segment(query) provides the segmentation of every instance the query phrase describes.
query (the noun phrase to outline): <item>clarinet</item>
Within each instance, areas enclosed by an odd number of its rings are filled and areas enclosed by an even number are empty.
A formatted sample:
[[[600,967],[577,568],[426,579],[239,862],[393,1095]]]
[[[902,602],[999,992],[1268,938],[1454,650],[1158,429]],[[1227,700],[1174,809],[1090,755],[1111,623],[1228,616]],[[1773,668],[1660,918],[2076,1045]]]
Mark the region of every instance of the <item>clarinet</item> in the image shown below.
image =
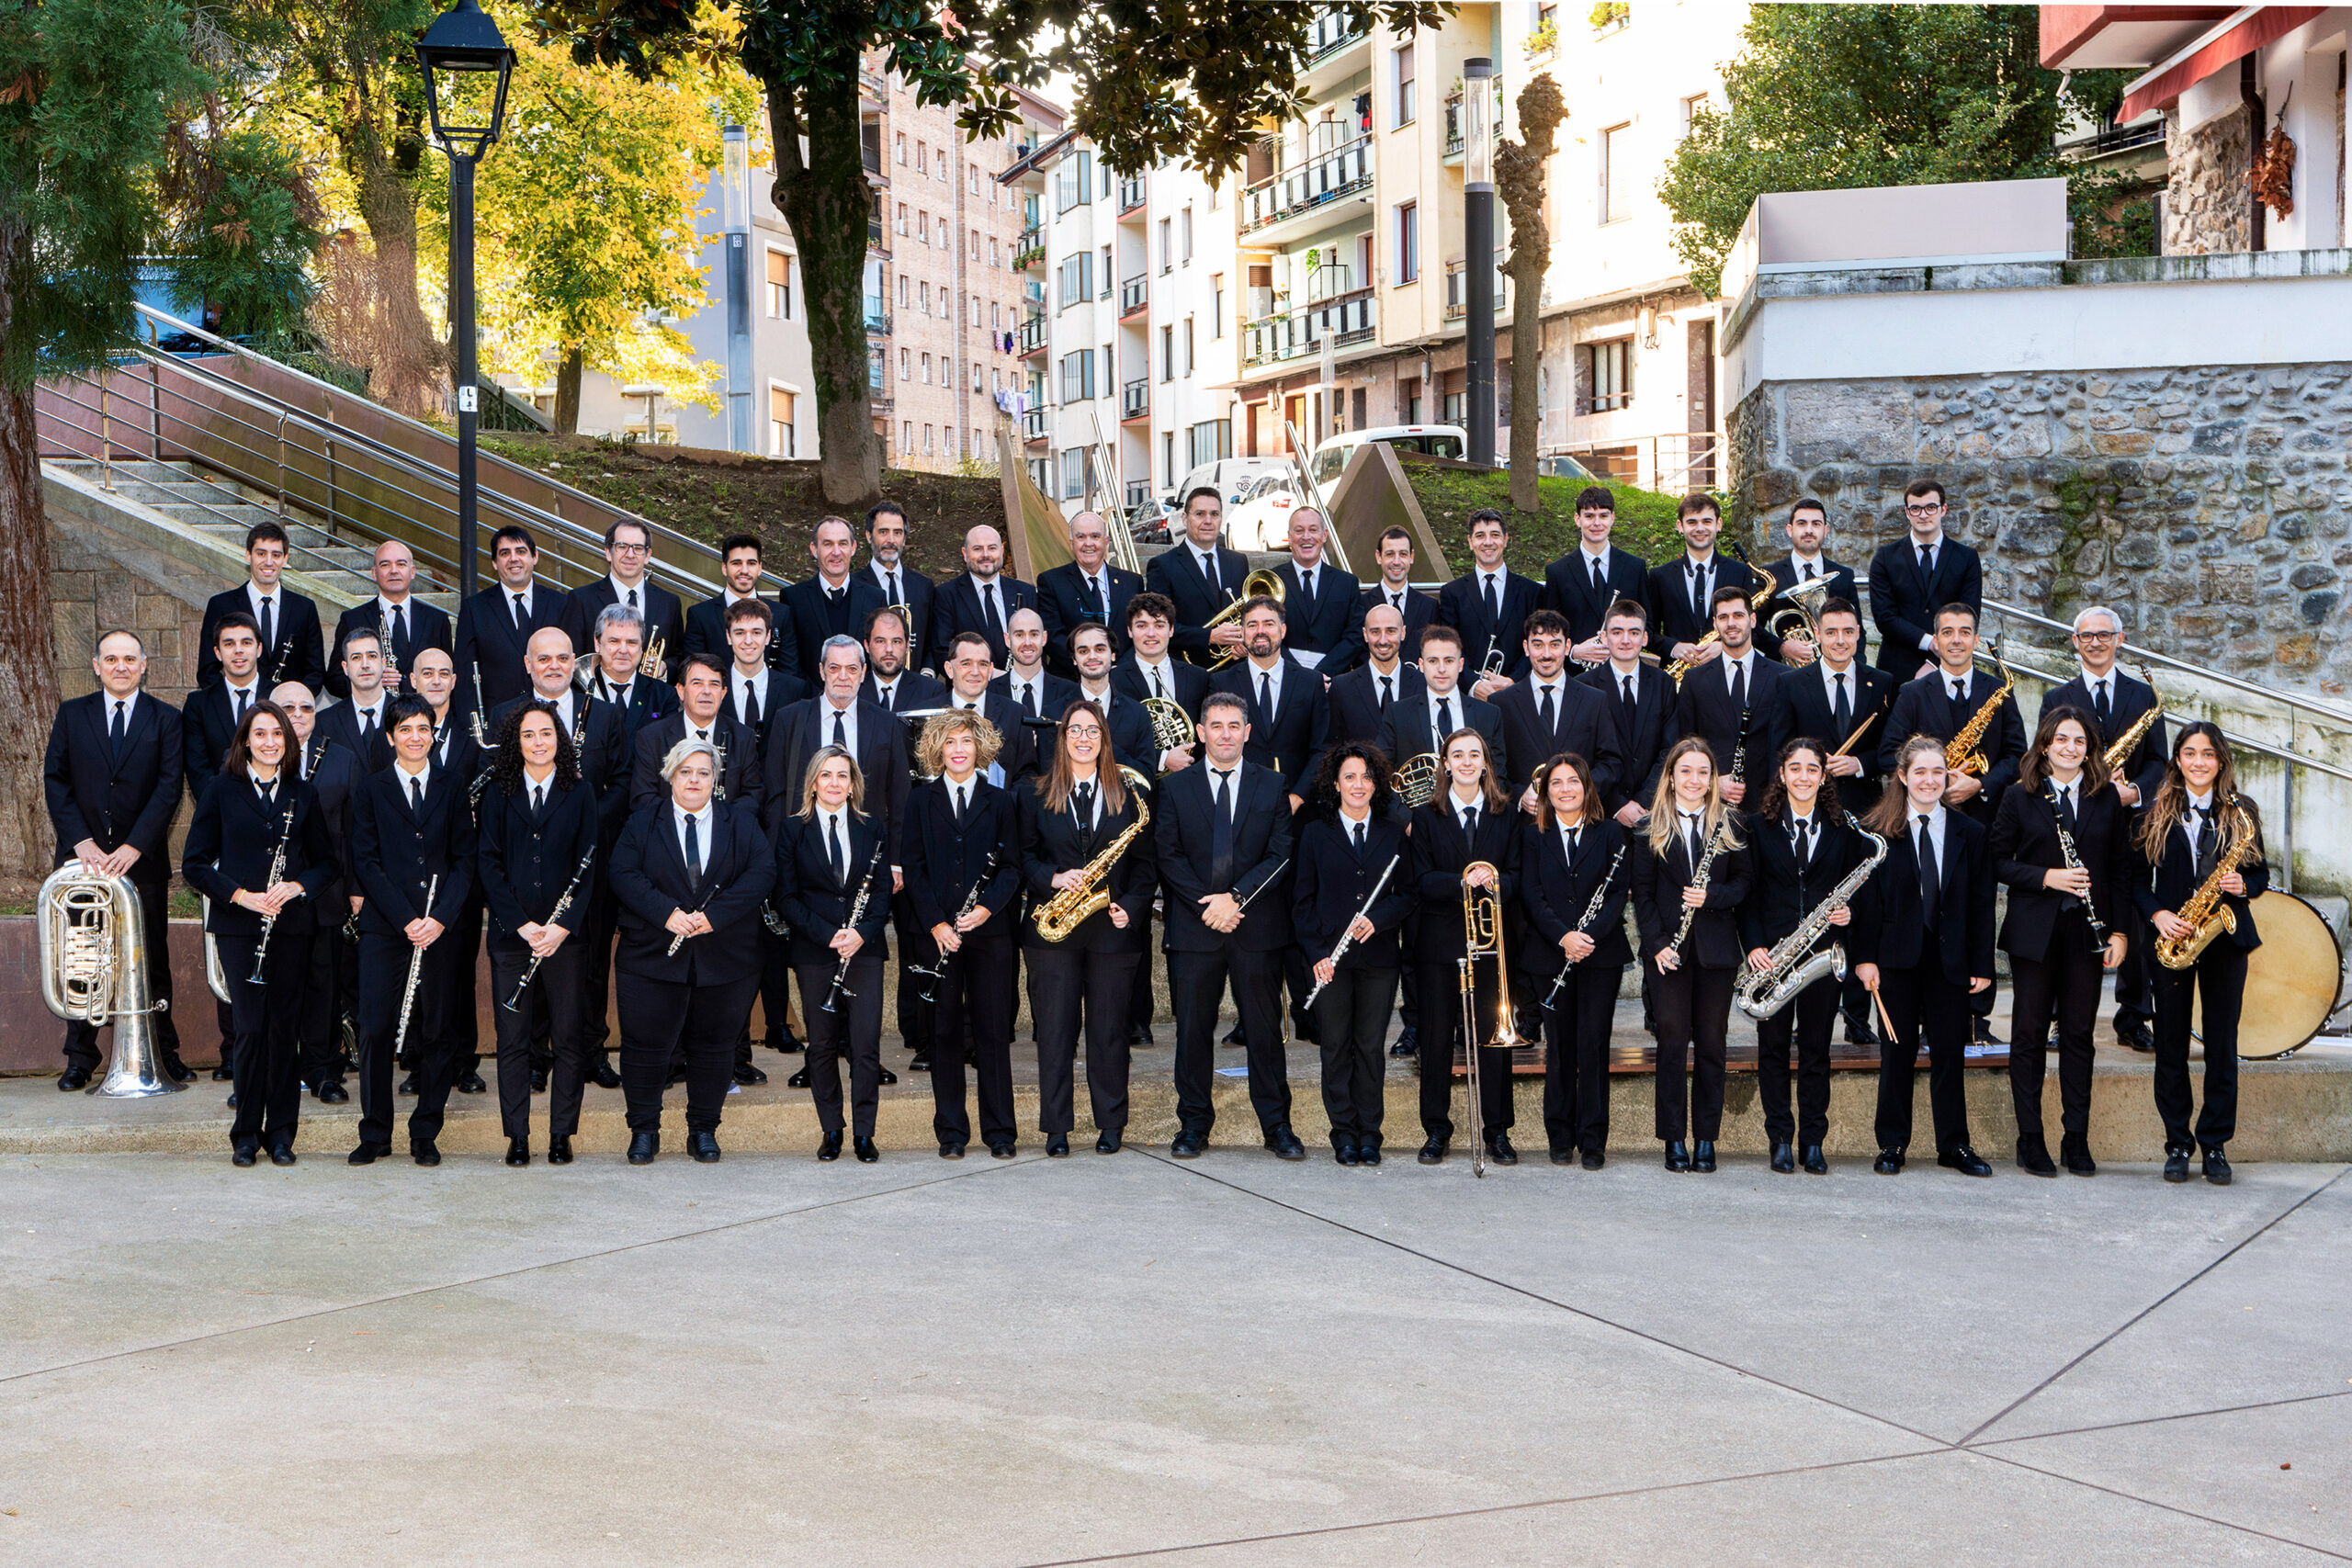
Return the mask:
[[[2044,798],[2051,804],[2053,820],[2066,868],[2075,871],[2086,870],[2074,837],[2058,808],[2058,800],[2053,784],[2045,777],[2043,784]],[[2103,953],[2109,933],[2109,929],[2098,915],[2093,898],[2085,897],[2076,900],[2084,909],[2095,947]]]
[[[999,852],[992,848],[987,855],[982,867],[951,924],[959,922],[978,908],[982,892],[993,874],[999,861]],[[910,965],[910,971],[925,976],[930,984],[919,998],[926,1005],[935,1005],[938,986],[943,976],[947,955],[942,955],[938,966],[928,969]]]
[[[1352,926],[1356,919],[1368,917],[1369,910],[1380,897],[1401,857],[1393,855],[1361,908],[1350,919],[1338,942],[1328,956],[1334,965],[1335,975],[1338,963],[1352,944]],[[1302,1009],[1310,1007],[1324,987],[1324,982],[1318,980],[1300,1005]]]
[[[547,924],[556,923],[568,911],[579,886],[590,870],[595,852],[594,841],[583,854],[572,878],[554,906]],[[514,992],[503,1004],[507,1011],[519,1010],[519,1003],[544,959],[535,953],[525,969]]]
[[[1744,704],[1737,730],[1735,739],[1730,775],[1733,782],[1744,784],[1745,745],[1749,728],[1752,711],[1752,701]]]
[[[274,886],[282,879],[296,807],[289,804],[282,818],[280,832],[266,875],[263,891]],[[266,914],[262,917],[262,927],[252,974],[248,983],[266,986],[264,964],[277,918],[276,914]]]
[[[1625,853],[1625,845],[1621,843],[1591,899],[1572,932],[1585,932],[1599,915]],[[1574,968],[1574,960],[1566,964],[1539,1004],[1544,1011],[1555,1010],[1558,991]]]
[[[1729,818],[1726,814],[1725,820],[1711,832],[1690,885],[1703,895],[1707,888],[1713,861],[1720,851]],[[1668,949],[1679,953],[1693,926],[1696,915],[1703,904],[1686,908],[1676,933]]]
[[[413,949],[406,977],[393,1048],[395,1057],[402,1050],[422,975],[422,964],[425,948],[417,946]],[[437,891],[438,874],[430,878],[424,908],[427,918]]]
[[[878,842],[855,899],[851,908],[845,928],[854,928],[863,917],[870,899],[874,880],[883,860],[888,842]],[[820,1005],[829,1013],[836,1011],[836,1002],[843,995],[854,997],[856,993],[845,987],[845,977],[852,960],[851,955],[845,953],[840,957],[835,974],[826,997]]]
[[[484,700],[480,676],[479,658],[470,660],[475,705],[471,714],[471,731],[474,741],[478,746],[487,748],[489,744],[484,727]]]

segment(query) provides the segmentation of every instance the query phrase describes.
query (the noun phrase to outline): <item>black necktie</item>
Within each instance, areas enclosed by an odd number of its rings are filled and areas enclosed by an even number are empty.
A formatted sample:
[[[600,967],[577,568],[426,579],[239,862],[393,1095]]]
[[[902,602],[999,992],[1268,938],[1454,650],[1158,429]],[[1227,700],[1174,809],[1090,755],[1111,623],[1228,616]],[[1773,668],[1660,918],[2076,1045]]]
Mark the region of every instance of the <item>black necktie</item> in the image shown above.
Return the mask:
[[[1742,660],[1732,660],[1732,671],[1730,686],[1730,695],[1733,705],[1745,713],[1747,706],[1746,676],[1746,661]]]
[[[1694,617],[1703,626],[1710,620],[1710,612],[1706,603],[1706,568],[1692,562],[1690,567],[1691,578],[1691,595]]]
[[[1150,672],[1153,688],[1153,694],[1155,698],[1164,699],[1166,694],[1159,668],[1155,666]]]
[[[634,609],[639,607],[638,590],[633,588],[628,591],[628,596],[627,600],[628,606]]]
[[[273,596],[266,595],[261,598],[259,605],[259,634],[261,649],[266,656],[273,646],[274,638]]]
[[[840,818],[836,816],[827,818],[830,856],[836,881],[846,884],[846,855],[840,830]]]
[[[1354,847],[1360,856],[1365,846],[1366,839],[1366,823],[1360,821],[1353,824]]]
[[[373,708],[360,710],[361,741],[363,750],[371,745],[376,734],[376,714]]]
[[[833,716],[833,731],[831,744],[846,752],[850,749],[845,731],[844,715],[837,710]]]
[[[1637,719],[1638,706],[1634,675],[1628,674],[1621,676],[1622,687],[1622,716],[1623,728],[1628,737],[1633,733]]]
[[[274,806],[275,780],[266,781],[256,780],[256,786],[262,803],[266,810]]]
[[[241,724],[247,710],[251,698],[251,688],[240,688],[235,693],[236,705],[235,709],[235,720]]]
[[[1811,563],[1801,563],[1799,573],[1800,583],[1811,581],[1815,574],[1815,569]]]
[[[110,758],[119,760],[127,735],[127,699],[118,699],[114,705],[114,713],[109,733]]]
[[[1962,679],[1951,679],[1951,708],[1954,733],[1966,727],[1967,717],[1963,711],[1967,697],[1968,682]]]
[[[2094,709],[2103,735],[2111,728],[2112,714],[2107,679],[2102,678],[2096,683],[2094,696]]]
[[[1379,707],[1384,714],[1390,708],[1393,699],[1393,688],[1394,677],[1389,675],[1380,676],[1381,689],[1379,699]]]
[[[1916,818],[1918,829],[1917,854],[1923,925],[1931,927],[1936,924],[1939,902],[1940,876],[1930,829],[1931,817],[1927,814],[1919,814]]]
[[[1918,549],[1920,571],[1924,580],[1932,580],[1934,567],[1932,547],[1922,546]]]
[[[531,792],[531,813],[536,816],[544,809],[545,800],[545,788],[543,784],[534,784]]]
[[[1261,672],[1261,712],[1265,722],[1271,727],[1274,709],[1274,700],[1271,692],[1271,672]]]
[[[1300,574],[1302,597],[1304,603],[1311,605],[1314,601],[1314,570],[1310,569]]]
[[[1446,738],[1453,733],[1453,723],[1450,699],[1442,697],[1437,701],[1438,731],[1434,738],[1439,746],[1442,746]]]
[[[520,633],[528,630],[528,613],[524,596],[519,593],[513,595],[513,609],[514,628]]]
[[[1605,596],[1607,589],[1606,581],[1600,558],[1588,558],[1591,571],[1591,585],[1596,598]]]
[[[1566,860],[1572,864],[1578,852],[1580,834],[1575,827],[1566,828],[1565,835],[1565,842]]]
[[[742,720],[747,726],[756,728],[760,722],[760,716],[755,681],[747,678],[744,684]]]
[[[689,886],[698,884],[702,876],[703,865],[702,854],[698,837],[697,818],[691,813],[686,816],[684,827],[684,852]]]
[[[888,572],[888,603],[894,605],[900,603],[898,573],[895,569]]]
[[[1491,572],[1485,575],[1485,600],[1490,629],[1498,628],[1501,621],[1500,599],[1496,585],[1497,574]]]
[[[889,687],[876,685],[876,703],[887,712],[892,711],[892,695],[895,689],[895,682]]]
[[[1032,719],[1038,716],[1035,682],[1025,682],[1021,684],[1021,700],[1026,716]]]
[[[405,623],[404,605],[394,605],[392,615],[392,637],[396,651],[407,645],[408,637]]]
[[[1555,710],[1553,686],[1546,684],[1541,687],[1541,699],[1539,708],[1539,718],[1544,732],[1548,738],[1555,732]]]
[[[954,813],[954,819],[959,830],[964,825],[967,809],[967,789],[960,784],[951,791]]]
[[[1213,814],[1211,852],[1212,855],[1211,882],[1219,889],[1226,887],[1230,882],[1233,853],[1233,836],[1231,786],[1231,772],[1216,771],[1217,784]]]
[[[2071,789],[2062,786],[2056,791],[2058,815],[2070,833],[2077,829],[2076,814],[2073,804]]]
[[[1697,867],[1704,857],[1704,845],[1701,830],[1702,818],[1699,813],[1681,813],[1686,823],[1687,849],[1692,876],[1695,881]]]
[[[413,809],[419,817],[423,814],[424,807],[424,788],[422,777],[412,776],[411,783]]]
[[[1405,593],[1397,591],[1390,595],[1391,607],[1395,609],[1402,617],[1405,608]]]
[[[1833,708],[1833,728],[1840,737],[1849,734],[1851,711],[1846,684],[1847,677],[1843,672],[1834,675],[1836,693]]]
[[[1001,643],[1004,636],[1003,623],[998,610],[995,585],[991,583],[982,586],[984,624],[993,642]]]
[[[2212,808],[2205,806],[2196,806],[2191,808],[2197,813],[2199,821],[2195,841],[2196,873],[2200,879],[2210,875],[2215,858],[2216,844]]]
[[[1090,574],[1085,579],[1090,608],[1102,615],[1107,622],[1107,606],[1099,578]]]
[[[1810,840],[1813,824],[1810,818],[1794,820],[1792,825],[1796,863],[1801,877],[1808,870],[1810,859]]]
[[[1474,838],[1477,823],[1477,814],[1476,806],[1463,807],[1462,823],[1465,838]]]
[[[1215,554],[1203,554],[1198,557],[1204,580],[1209,589],[1213,602],[1221,601],[1223,592],[1217,572]]]
[[[1083,830],[1091,832],[1094,819],[1094,785],[1090,781],[1077,784],[1074,793],[1074,817]]]

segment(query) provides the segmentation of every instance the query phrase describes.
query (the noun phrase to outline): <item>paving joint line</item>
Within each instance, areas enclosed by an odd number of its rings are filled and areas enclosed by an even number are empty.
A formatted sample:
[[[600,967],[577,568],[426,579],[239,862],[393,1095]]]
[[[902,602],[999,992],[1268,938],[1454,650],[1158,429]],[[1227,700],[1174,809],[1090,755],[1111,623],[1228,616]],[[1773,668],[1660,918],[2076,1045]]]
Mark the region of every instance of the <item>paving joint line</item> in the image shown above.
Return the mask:
[[[2138,1427],[2197,1419],[2352,1397],[2352,1388],[2201,1410],[2167,1414],[2051,1431],[2024,1434],[1967,1445],[1968,1451],[1982,1451],[1993,1447],[2126,1429]]]
[[[2128,1492],[2120,1488],[2026,1462],[2014,1457],[1992,1453],[1987,1447],[1964,1450],[1996,1462],[2088,1489],[2114,1497],[2198,1520],[2220,1528],[2278,1542],[2342,1562],[2352,1562],[2352,1555],[2256,1527],[2204,1514],[2191,1508]]]

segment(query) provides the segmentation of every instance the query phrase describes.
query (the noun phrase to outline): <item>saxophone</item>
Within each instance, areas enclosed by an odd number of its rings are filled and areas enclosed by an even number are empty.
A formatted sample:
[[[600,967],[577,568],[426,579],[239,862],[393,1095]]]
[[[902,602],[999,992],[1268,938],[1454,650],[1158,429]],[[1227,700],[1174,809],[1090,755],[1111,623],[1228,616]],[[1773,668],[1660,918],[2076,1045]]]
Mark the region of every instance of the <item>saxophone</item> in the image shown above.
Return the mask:
[[[1817,952],[1812,951],[1815,942],[1830,929],[1833,912],[1847,906],[1888,854],[1887,840],[1857,826],[1857,829],[1871,847],[1869,856],[1842,880],[1792,931],[1769,952],[1764,967],[1744,970],[1736,984],[1735,998],[1741,1011],[1759,1021],[1778,1013],[1815,980],[1833,974],[1842,979],[1848,970],[1841,946],[1835,942]]]
[[[2156,690],[2146,667],[2140,667],[2140,677],[2150,688],[2154,700],[2151,707],[2133,721],[2132,725],[2107,748],[2104,755],[2109,773],[2119,774],[2140,743],[2163,714],[2164,705],[2161,693]]]
[[[1771,598],[1777,591],[1777,580],[1770,571],[1752,566],[1742,547],[1726,541],[1735,558],[1757,578],[1761,580],[1761,585],[1751,596],[1751,605],[1759,606]],[[1665,673],[1673,681],[1678,692],[1691,666],[1688,660],[1677,659],[1665,665]],[[1692,646],[1703,648],[1720,642],[1719,634],[1711,627]]]
[[[1136,772],[1122,765],[1119,771],[1129,788],[1135,792],[1137,819],[1086,864],[1078,882],[1057,893],[1035,911],[1037,933],[1048,942],[1062,942],[1092,916],[1109,907],[1107,878],[1117,862],[1150,821],[1150,809],[1144,791],[1145,780]]]
[[[2189,936],[2180,939],[2159,938],[2154,944],[2155,956],[2166,967],[2177,971],[2193,968],[2204,950],[2222,932],[2236,932],[2235,912],[2223,901],[2222,879],[2235,872],[2256,848],[2256,836],[2252,820],[2233,793],[2225,813],[2230,819],[2230,837],[2210,874],[2177,914],[2194,929]]]
[[[2003,684],[1982,704],[1958,735],[1946,743],[1947,770],[1969,773],[1982,780],[1990,766],[1982,750],[1983,738],[2016,684],[2016,677],[1999,659],[1996,649],[1988,645],[1986,658],[2003,676]]]

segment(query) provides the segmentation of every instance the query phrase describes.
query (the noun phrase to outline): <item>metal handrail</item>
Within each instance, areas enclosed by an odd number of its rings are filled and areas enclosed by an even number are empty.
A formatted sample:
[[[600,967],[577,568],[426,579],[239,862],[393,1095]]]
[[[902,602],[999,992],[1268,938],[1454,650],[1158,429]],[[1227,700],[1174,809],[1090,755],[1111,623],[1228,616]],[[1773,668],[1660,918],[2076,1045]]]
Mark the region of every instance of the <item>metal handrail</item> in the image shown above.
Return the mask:
[[[2252,738],[2223,731],[2232,747],[2245,749],[2296,766],[2305,767],[2352,783],[2352,772],[2319,759],[2289,750]],[[2041,681],[2052,687],[2064,684],[2075,676],[2044,671],[2003,652],[2000,657],[2002,663],[2009,669]],[[1992,602],[1986,601],[1986,608],[1993,608]]]
[[[2271,689],[2166,655],[2135,642],[2131,642],[2132,662],[2146,661],[2181,671],[2244,694],[2270,700],[2346,726],[2352,726],[2352,712],[2328,706],[2295,694]],[[1987,611],[2072,636],[2075,626],[2019,606],[1987,598],[1982,603]]]

